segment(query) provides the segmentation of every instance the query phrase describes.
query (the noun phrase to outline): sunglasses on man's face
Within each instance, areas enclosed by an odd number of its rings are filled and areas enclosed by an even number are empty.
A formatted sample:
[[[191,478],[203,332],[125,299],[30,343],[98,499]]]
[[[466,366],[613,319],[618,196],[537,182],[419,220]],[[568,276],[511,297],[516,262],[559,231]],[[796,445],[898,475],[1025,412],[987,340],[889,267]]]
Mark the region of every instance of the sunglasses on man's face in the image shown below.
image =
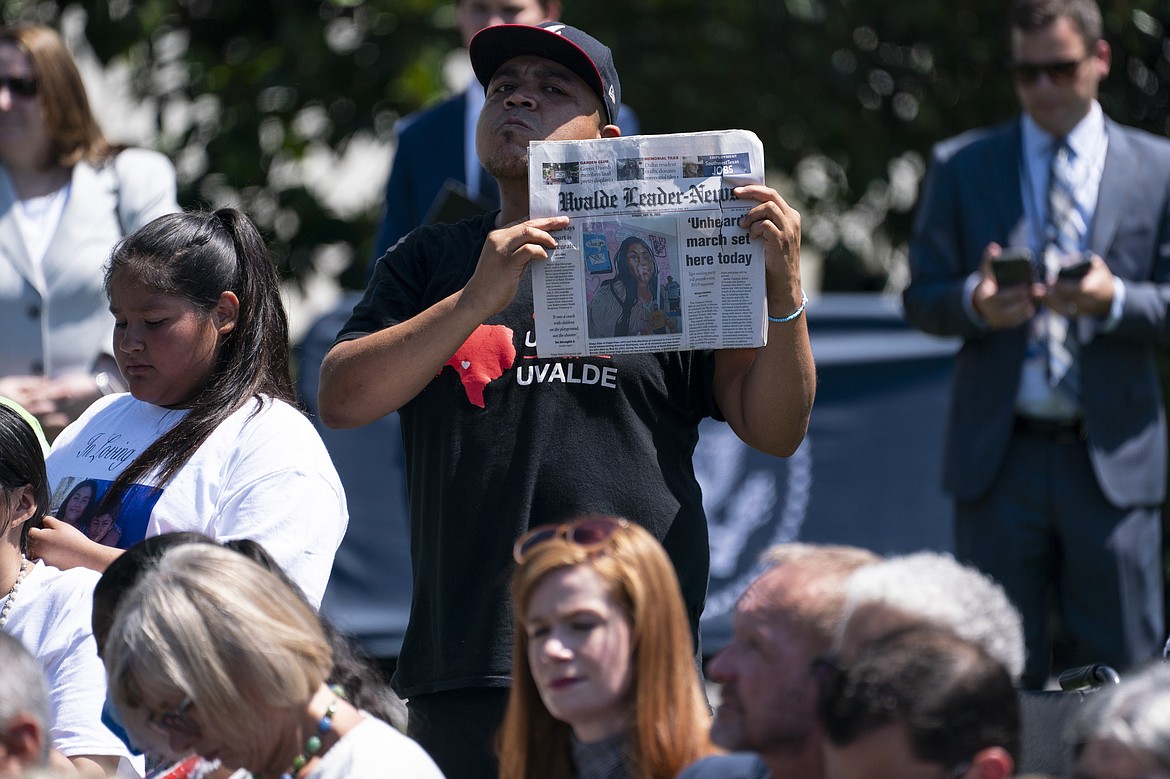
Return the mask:
[[[23,97],[32,97],[36,95],[38,91],[38,84],[36,78],[20,77],[0,77],[0,90],[7,88],[12,95]]]
[[[1042,74],[1046,75],[1051,82],[1058,85],[1068,84],[1076,75],[1078,70],[1082,63],[1091,58],[1091,54],[1079,59],[1044,63],[1036,63],[1016,62],[1012,63],[1012,69],[1015,79],[1022,84],[1034,84]]]

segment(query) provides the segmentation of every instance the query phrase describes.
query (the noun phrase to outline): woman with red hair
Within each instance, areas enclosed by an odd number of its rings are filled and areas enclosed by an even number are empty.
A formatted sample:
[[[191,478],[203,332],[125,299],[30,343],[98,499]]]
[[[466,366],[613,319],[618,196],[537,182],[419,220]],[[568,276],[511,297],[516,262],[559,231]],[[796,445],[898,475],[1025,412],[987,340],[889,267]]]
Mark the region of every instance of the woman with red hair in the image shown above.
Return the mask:
[[[512,585],[516,619],[512,688],[499,738],[500,779],[540,776],[550,779],[629,777],[633,779],[670,779],[688,764],[712,751],[707,735],[710,717],[697,670],[690,630],[675,572],[664,550],[648,531],[621,518],[594,516],[565,524],[540,526],[519,539],[514,549],[518,565]]]

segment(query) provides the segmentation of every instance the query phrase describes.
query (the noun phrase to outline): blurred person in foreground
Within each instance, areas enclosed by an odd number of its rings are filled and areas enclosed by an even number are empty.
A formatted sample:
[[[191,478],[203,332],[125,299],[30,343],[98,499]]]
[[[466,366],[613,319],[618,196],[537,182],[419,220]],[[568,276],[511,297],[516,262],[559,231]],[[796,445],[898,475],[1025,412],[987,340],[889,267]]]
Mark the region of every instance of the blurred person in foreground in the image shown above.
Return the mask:
[[[847,663],[860,653],[865,644],[899,629],[922,624],[932,625],[950,630],[962,638],[977,644],[1002,663],[1014,681],[1018,683],[1025,664],[1023,625],[1019,614],[999,584],[972,566],[962,564],[948,553],[920,551],[891,557],[857,572],[848,580],[842,614],[834,645],[834,653]]]
[[[893,632],[864,646],[855,661],[841,666],[828,657],[815,660],[813,670],[821,680],[818,711],[825,738],[826,779],[1001,779],[1012,776],[1019,751],[1020,715],[1015,686],[1005,668],[984,649],[943,629],[922,625]]]
[[[0,349],[0,395],[10,396],[39,418],[51,438],[98,397],[126,388],[108,344],[113,324],[104,291],[102,267],[117,240],[160,215],[177,211],[175,169],[161,153],[112,144],[103,134],[92,113],[79,71],[61,36],[51,28],[31,23],[0,28]]]
[[[190,543],[166,551],[153,569],[144,573],[118,605],[103,651],[112,701],[132,740],[149,752],[180,758],[193,752],[230,770],[245,769],[258,779],[374,779],[386,776],[391,765],[395,776],[440,779],[442,774],[420,747],[385,722],[364,713],[345,699],[343,689],[326,684],[333,667],[333,651],[311,606],[275,574],[235,551],[204,543]]]
[[[52,749],[51,758],[55,766],[74,769],[79,776],[98,777],[117,772],[122,776],[141,776],[140,765],[133,760],[130,751],[101,722],[101,709],[106,696],[105,680],[89,624],[92,592],[98,577],[94,572],[82,570],[63,571],[28,556],[25,540],[29,529],[42,522],[49,501],[42,444],[27,419],[8,405],[0,403],[0,631],[20,641],[40,664],[48,690],[51,714],[42,721],[45,740]],[[0,664],[0,677],[14,671]]]
[[[691,459],[702,417],[724,418],[743,441],[768,454],[788,457],[804,439],[816,387],[800,282],[800,216],[771,188],[761,185],[734,188],[736,198],[753,202],[737,227],[763,244],[768,304],[772,315],[767,345],[758,349],[674,352],[535,361],[531,262],[544,262],[569,218],[528,219],[528,143],[537,140],[581,140],[618,137],[615,115],[621,86],[608,47],[576,28],[554,23],[543,27],[500,25],[483,29],[471,43],[471,60],[488,96],[478,124],[477,145],[481,159],[501,184],[502,209],[454,224],[417,228],[380,259],[370,284],[322,365],[318,399],[322,420],[332,427],[358,427],[399,409],[407,458],[414,581],[412,609],[393,685],[408,702],[410,731],[453,777],[496,776],[491,743],[506,706],[513,624],[507,590],[514,541],[534,524],[597,513],[627,516],[650,530],[670,554],[680,582],[696,649],[710,561],[706,519]],[[589,368],[594,378],[569,380]],[[521,379],[539,365],[540,378]]]
[[[711,751],[707,733],[710,716],[695,664],[689,625],[673,568],[661,545],[644,529],[617,517],[595,516],[565,524],[538,527],[517,541],[513,595],[516,618],[513,683],[499,740],[501,779],[614,779],[672,779],[685,766]]]
[[[823,779],[822,734],[815,718],[817,685],[809,669],[813,660],[829,651],[842,613],[846,584],[853,572],[880,559],[875,553],[857,547],[791,543],[774,546],[761,557],[768,568],[751,583],[737,601],[732,618],[733,634],[729,644],[708,662],[707,677],[723,686],[710,735],[716,745],[737,754],[711,756],[696,763],[680,775],[680,779]]]
[[[150,537],[131,546],[105,569],[93,592],[92,627],[99,657],[104,655],[104,649],[121,600],[145,574],[154,569],[167,551],[181,545],[197,543],[222,546],[246,556],[277,576],[303,599],[303,594],[260,544],[250,539],[232,539],[222,543],[208,536],[193,532],[171,532]],[[400,730],[406,729],[404,705],[392,695],[369,660],[345,636],[322,617],[321,626],[333,652],[333,669],[326,680],[329,685],[341,687],[347,701],[361,710],[393,725]],[[152,767],[147,779],[226,779],[232,772],[219,766],[218,761],[208,761],[197,755],[179,759],[167,759],[153,754],[147,763]],[[108,704],[103,711],[104,721],[126,741],[130,741],[116,711]]]
[[[937,145],[924,186],[910,246],[911,281],[903,296],[908,322],[927,332],[965,339],[957,357],[943,483],[956,500],[956,554],[1000,581],[1023,616],[1028,654],[1023,684],[1041,689],[1050,677],[1055,638],[1060,662],[1075,665],[1104,662],[1120,670],[1157,655],[1164,634],[1160,507],[1166,495],[1167,430],[1154,354],[1170,343],[1170,141],[1110,121],[1096,99],[1113,61],[1095,0],[1016,0],[1010,14],[1011,71],[1023,114],[1002,126],[974,131]],[[1019,283],[996,278],[995,260],[1010,249],[1027,251],[1033,262]]]
[[[1170,664],[1156,661],[1123,678],[1119,684],[1105,687],[1091,696],[1074,725],[1070,738],[1074,752],[1073,779],[1170,779]]]
[[[0,779],[12,779],[23,776],[26,770],[47,765],[50,746],[48,735],[51,718],[46,683],[40,665],[16,638],[0,632],[0,708]]]

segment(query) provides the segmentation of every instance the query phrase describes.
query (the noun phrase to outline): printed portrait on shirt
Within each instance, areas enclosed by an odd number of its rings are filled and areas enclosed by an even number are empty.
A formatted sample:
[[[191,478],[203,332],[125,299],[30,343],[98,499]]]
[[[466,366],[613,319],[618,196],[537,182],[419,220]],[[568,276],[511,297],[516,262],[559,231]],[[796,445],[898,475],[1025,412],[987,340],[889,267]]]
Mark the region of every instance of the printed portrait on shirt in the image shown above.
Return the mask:
[[[112,480],[75,477],[65,477],[55,486],[50,505],[54,507],[53,516],[77,528],[89,539],[108,546],[124,549],[145,538],[149,519],[152,511],[162,493],[162,489],[143,485],[132,485],[120,495],[111,493]]]

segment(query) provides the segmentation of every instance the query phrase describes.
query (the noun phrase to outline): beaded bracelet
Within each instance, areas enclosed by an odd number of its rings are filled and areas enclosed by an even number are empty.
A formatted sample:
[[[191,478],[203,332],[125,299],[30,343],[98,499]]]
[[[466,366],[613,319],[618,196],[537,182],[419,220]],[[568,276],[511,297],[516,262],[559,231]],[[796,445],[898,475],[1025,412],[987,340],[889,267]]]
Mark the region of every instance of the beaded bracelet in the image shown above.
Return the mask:
[[[793,320],[800,316],[804,311],[808,301],[807,296],[802,287],[801,296],[801,302],[799,307],[791,314],[785,317],[779,318],[768,315],[768,321],[772,323],[782,324]]]
[[[338,685],[333,685],[329,688],[335,697],[328,707],[325,713],[318,722],[317,731],[307,739],[304,751],[295,757],[290,768],[281,774],[281,779],[294,779],[309,761],[319,753],[323,744],[322,738],[333,729],[333,720],[339,700],[345,698],[344,690]]]

